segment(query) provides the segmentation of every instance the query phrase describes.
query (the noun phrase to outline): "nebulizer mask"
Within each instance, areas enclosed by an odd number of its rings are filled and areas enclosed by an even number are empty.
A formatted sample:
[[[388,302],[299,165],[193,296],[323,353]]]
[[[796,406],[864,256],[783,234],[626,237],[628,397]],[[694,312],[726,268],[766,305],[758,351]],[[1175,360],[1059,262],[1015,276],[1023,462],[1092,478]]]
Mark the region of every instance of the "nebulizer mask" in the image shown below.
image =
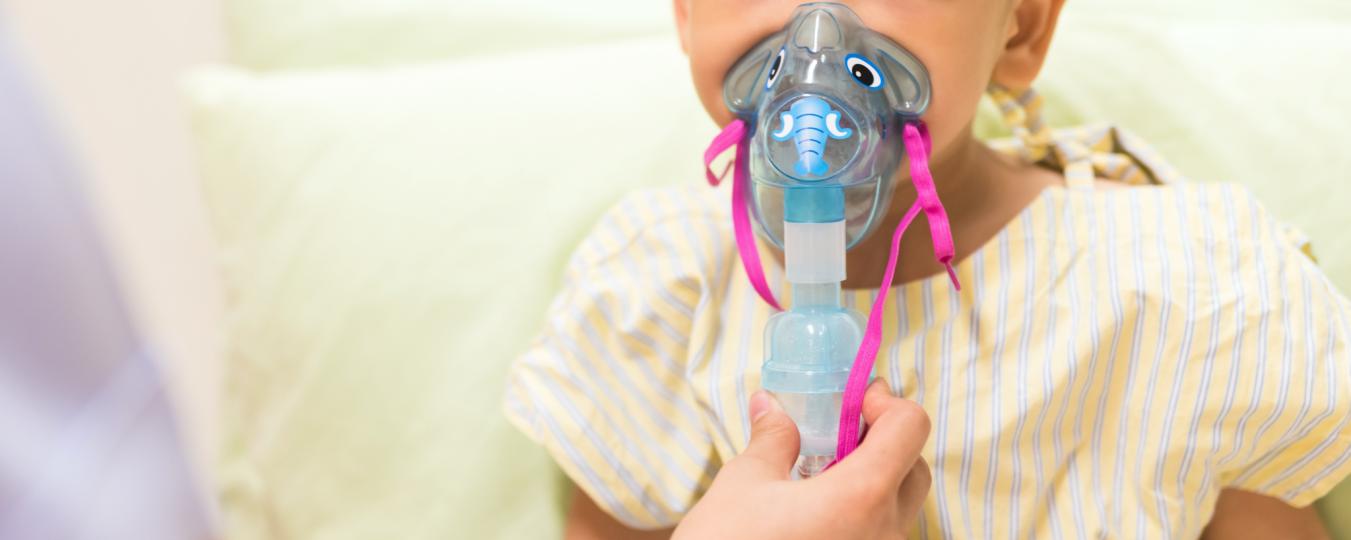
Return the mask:
[[[932,98],[928,71],[914,55],[884,35],[869,30],[852,10],[840,3],[816,2],[799,5],[785,28],[757,44],[734,65],[724,80],[724,101],[737,119],[723,129],[705,154],[705,166],[726,150],[735,146],[732,212],[737,243],[748,278],[766,303],[782,310],[764,276],[751,225],[752,215],[761,235],[784,251],[785,277],[791,288],[792,307],[773,316],[766,327],[766,353],[761,380],[796,422],[802,439],[796,475],[813,476],[853,450],[859,442],[861,404],[880,342],[882,308],[894,273],[900,239],[909,223],[922,212],[928,220],[937,257],[958,285],[951,264],[954,253],[948,221],[928,170],[929,136],[920,118]],[[917,199],[893,233],[891,253],[879,294],[868,321],[840,304],[841,283],[845,278],[845,252],[879,226],[887,211],[897,170],[907,156]],[[715,185],[722,179],[708,170],[709,182]]]

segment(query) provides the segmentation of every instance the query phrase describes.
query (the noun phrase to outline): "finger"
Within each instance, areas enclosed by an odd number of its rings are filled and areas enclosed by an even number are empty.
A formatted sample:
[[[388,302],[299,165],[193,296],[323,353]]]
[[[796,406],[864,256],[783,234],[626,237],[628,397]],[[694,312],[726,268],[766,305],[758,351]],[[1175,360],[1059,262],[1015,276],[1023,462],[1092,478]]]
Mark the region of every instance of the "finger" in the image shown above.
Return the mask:
[[[880,477],[888,481],[894,490],[898,487],[918,458],[929,433],[930,425],[928,415],[914,402],[892,396],[884,383],[875,383],[867,389],[864,400],[863,414],[868,426],[867,435],[856,450],[831,469],[841,469],[860,477]]]
[[[870,407],[869,402],[893,396],[890,386],[884,378],[880,377],[876,377],[871,381],[866,389],[865,394],[864,403],[862,407],[863,415],[863,422],[860,426],[860,440],[866,436],[869,424],[876,420],[876,416],[875,412],[879,410],[879,406],[875,404]],[[871,418],[868,411],[874,412]]]
[[[787,479],[799,453],[799,434],[796,425],[773,396],[762,390],[757,392],[751,397],[750,408],[752,420],[750,440],[746,449],[731,462],[728,467],[735,464],[740,473],[767,479]]]
[[[898,493],[899,514],[903,523],[912,523],[917,520],[932,483],[931,471],[926,461],[921,456],[912,467],[900,487]]]
[[[873,425],[893,400],[897,399],[892,392],[890,386],[884,378],[877,377],[870,384],[866,390],[862,408],[863,419],[866,425]]]

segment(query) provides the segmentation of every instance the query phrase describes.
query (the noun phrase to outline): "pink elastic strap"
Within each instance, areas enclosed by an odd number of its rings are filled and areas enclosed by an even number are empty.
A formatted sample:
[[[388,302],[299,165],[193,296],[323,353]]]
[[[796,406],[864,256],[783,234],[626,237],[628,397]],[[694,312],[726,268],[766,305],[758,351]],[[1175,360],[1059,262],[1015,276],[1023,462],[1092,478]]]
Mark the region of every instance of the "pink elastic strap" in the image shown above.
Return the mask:
[[[926,125],[921,122],[904,124],[904,139],[910,161],[911,176],[918,195],[917,200],[925,213],[930,229],[935,256],[939,263],[943,264],[955,288],[960,292],[961,286],[952,264],[955,254],[955,247],[947,214],[938,196],[928,163],[932,142]]]
[[[759,255],[749,217],[746,192],[749,187],[749,150],[747,130],[744,121],[737,119],[730,123],[716,136],[704,155],[706,177],[710,185],[717,186],[726,174],[726,170],[720,175],[715,175],[711,169],[712,161],[730,147],[735,145],[735,160],[728,165],[733,169],[732,211],[735,240],[745,272],[754,289],[768,304],[778,310],[782,310],[767,282]]]
[[[836,457],[832,465],[842,459],[857,448],[861,435],[859,431],[863,398],[881,341],[883,313],[885,303],[895,271],[901,240],[906,230],[922,208],[917,201],[907,212],[893,233],[889,258],[881,287],[869,315],[863,338],[848,377],[842,401]]]
[[[902,237],[919,212],[923,211],[929,224],[936,258],[944,265],[955,287],[960,291],[960,284],[951,263],[955,255],[955,249],[946,212],[937,194],[928,164],[928,159],[932,144],[927,128],[922,122],[904,124],[905,146],[909,157],[912,181],[918,193],[917,199],[897,226],[893,234],[888,261],[882,283],[869,315],[864,335],[847,380],[842,402],[836,457],[832,465],[853,452],[860,442],[861,410],[868,383],[881,341],[884,306],[893,281]]]

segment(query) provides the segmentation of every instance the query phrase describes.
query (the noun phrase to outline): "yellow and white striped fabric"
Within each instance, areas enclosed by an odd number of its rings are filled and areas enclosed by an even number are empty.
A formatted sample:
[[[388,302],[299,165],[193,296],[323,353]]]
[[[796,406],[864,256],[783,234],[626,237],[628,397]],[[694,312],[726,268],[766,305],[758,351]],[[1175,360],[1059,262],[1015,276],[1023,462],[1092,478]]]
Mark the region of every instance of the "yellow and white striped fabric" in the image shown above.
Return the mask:
[[[955,294],[941,275],[897,286],[889,297],[876,373],[930,412],[934,428],[924,452],[935,477],[915,538],[1195,538],[1209,519],[1221,487],[1238,487],[1306,506],[1351,472],[1351,304],[1332,286],[1293,238],[1242,188],[1220,184],[1188,184],[1141,142],[1109,126],[1050,133],[1039,127],[1000,147],[1066,170],[1067,187],[1047,189],[990,241],[955,267],[965,287]],[[719,466],[745,447],[748,437],[747,400],[759,384],[763,328],[771,314],[740,272],[724,193],[691,188],[636,192],[608,213],[576,251],[542,333],[513,368],[505,405],[510,420],[550,451],[564,471],[603,508],[631,527],[672,526],[705,490]],[[845,304],[866,313],[877,290],[849,290]],[[1004,96],[1005,113],[1022,114],[1036,102]],[[1094,177],[1142,185],[1124,189],[1092,189]],[[781,283],[781,271],[766,257],[771,283]]]

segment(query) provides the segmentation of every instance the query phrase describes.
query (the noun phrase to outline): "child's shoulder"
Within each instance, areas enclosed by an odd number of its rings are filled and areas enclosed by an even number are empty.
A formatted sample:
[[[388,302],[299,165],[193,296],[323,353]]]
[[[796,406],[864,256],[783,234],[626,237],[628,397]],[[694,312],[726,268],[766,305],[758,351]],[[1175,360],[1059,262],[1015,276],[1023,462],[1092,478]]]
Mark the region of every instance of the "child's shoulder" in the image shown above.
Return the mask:
[[[1092,124],[1055,130],[1050,135],[1051,161],[1080,161],[1093,172],[1092,203],[1082,210],[1104,213],[1110,220],[1125,224],[1106,239],[1109,244],[1134,241],[1143,237],[1148,241],[1163,240],[1175,248],[1199,248],[1203,251],[1217,245],[1234,245],[1236,250],[1266,250],[1262,253],[1284,256],[1292,246],[1296,252],[1310,253],[1307,238],[1295,228],[1281,221],[1264,207],[1258,198],[1246,187],[1233,183],[1193,181],[1184,175],[1159,151],[1139,136],[1111,124]]]
[[[1259,318],[1275,309],[1302,308],[1305,289],[1335,298],[1337,293],[1317,266],[1307,236],[1269,211],[1249,188],[1235,183],[1191,181],[1145,140],[1115,126],[1100,124],[1053,131],[1051,159],[1079,160],[1095,179],[1091,189],[1072,190],[1070,209],[1082,233],[1076,247],[1125,267],[1122,273],[1139,279],[1119,284],[1118,292],[1166,303],[1197,301],[1200,308],[1213,299],[1226,306],[1241,307]]]
[[[1251,191],[1240,185],[1225,183],[1196,183],[1183,181],[1151,186],[1096,189],[1081,197],[1080,218],[1087,237],[1077,246],[1118,267],[1108,272],[1123,276],[1116,293],[1184,308],[1190,319],[1211,315],[1266,320],[1275,312],[1317,310],[1345,311],[1338,303],[1339,293],[1318,267],[1307,237],[1272,214]]]
[[[1102,213],[1105,219],[1119,226],[1112,231],[1112,243],[1153,242],[1160,243],[1167,248],[1185,250],[1198,256],[1213,257],[1216,249],[1238,252],[1240,262],[1253,263],[1252,253],[1281,257],[1296,256],[1311,258],[1311,249],[1307,237],[1295,227],[1281,220],[1267,209],[1256,195],[1244,186],[1235,183],[1178,181],[1146,186],[1124,186],[1109,180],[1099,180],[1091,196],[1089,214]]]

